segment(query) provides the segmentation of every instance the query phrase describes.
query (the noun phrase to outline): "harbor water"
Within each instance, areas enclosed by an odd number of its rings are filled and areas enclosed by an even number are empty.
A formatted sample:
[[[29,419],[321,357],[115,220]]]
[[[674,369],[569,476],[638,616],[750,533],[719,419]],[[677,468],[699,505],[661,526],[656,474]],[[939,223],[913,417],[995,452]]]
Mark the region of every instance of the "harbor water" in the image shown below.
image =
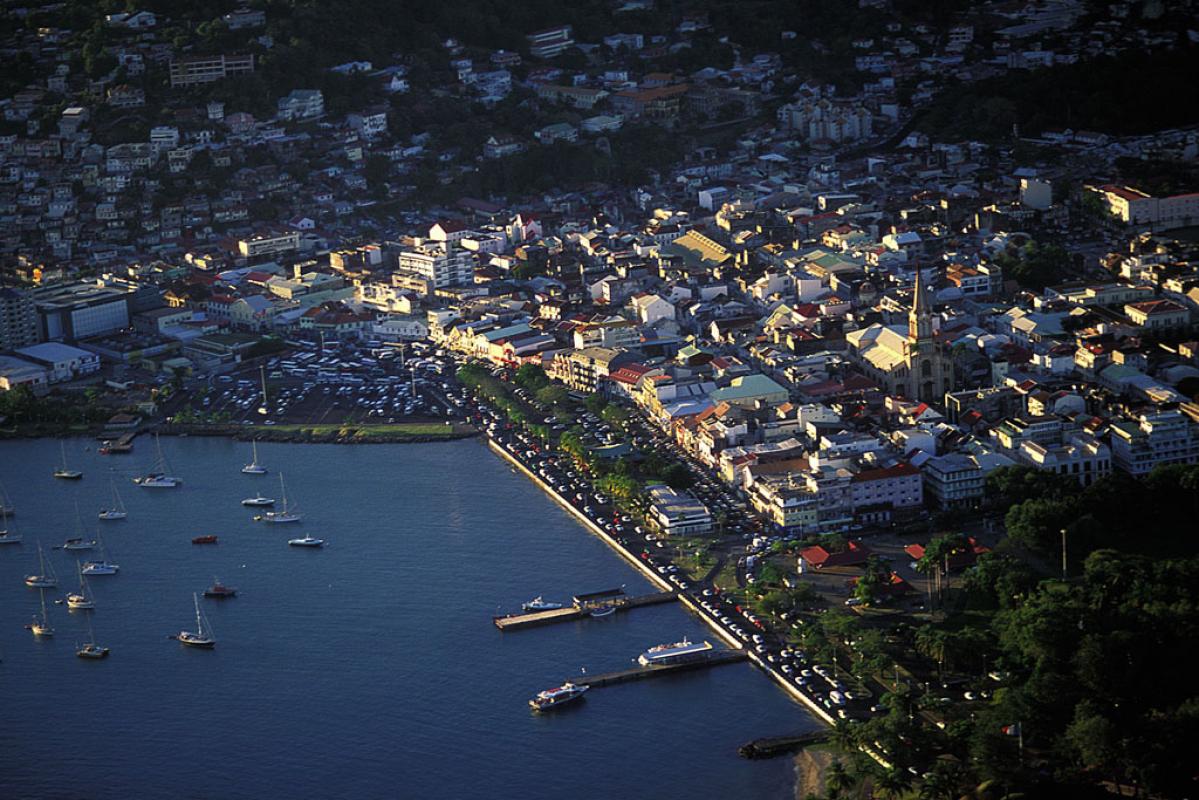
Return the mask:
[[[792,797],[794,777],[791,759],[745,762],[735,750],[751,738],[811,731],[818,724],[760,672],[746,662],[591,691],[582,701],[549,714],[533,715],[526,702],[537,691],[592,673],[624,669],[647,647],[687,637],[719,643],[709,630],[675,603],[503,635],[490,620],[536,595],[567,602],[571,594],[623,585],[630,594],[652,591],[650,583],[478,440],[418,445],[259,445],[268,476],[241,475],[250,445],[218,438],[163,438],[161,444],[181,489],[142,489],[130,480],[152,462],[153,440],[142,436],[133,455],[99,456],[93,440],[66,440],[67,464],[86,473],[81,481],[54,480],[52,473],[62,460],[58,440],[0,442],[0,480],[18,513],[7,521],[25,541],[0,548],[0,798],[265,797],[447,798]],[[49,549],[71,536],[97,534],[121,573],[88,579],[98,606],[91,616],[97,642],[113,649],[107,661],[76,659],[75,646],[87,639],[87,614],[52,603],[78,586],[74,557],[100,558],[99,551],[75,553]],[[168,636],[195,627],[192,597],[215,579],[239,589],[236,599],[200,601],[218,641],[213,651],[186,649]],[[36,572],[39,539],[60,583],[46,594],[54,639],[36,640],[24,627],[39,610],[39,592],[23,585],[23,576]],[[280,468],[291,499],[305,517],[300,525],[263,525],[239,501],[258,493],[278,498]],[[111,502],[110,472],[130,515],[126,521],[100,522],[96,513]],[[328,540],[325,549],[288,548],[285,540],[308,533]],[[192,545],[193,536],[218,535],[218,545]]]

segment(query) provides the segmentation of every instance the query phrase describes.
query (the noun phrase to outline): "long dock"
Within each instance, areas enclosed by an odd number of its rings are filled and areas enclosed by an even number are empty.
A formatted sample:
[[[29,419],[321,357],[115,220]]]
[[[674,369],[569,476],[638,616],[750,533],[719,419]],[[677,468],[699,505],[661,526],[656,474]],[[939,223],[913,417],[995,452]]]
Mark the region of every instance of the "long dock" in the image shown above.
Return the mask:
[[[577,683],[585,683],[593,688],[608,686],[669,674],[674,674],[718,665],[745,661],[748,657],[745,651],[737,650],[717,650],[712,652],[704,659],[690,662],[646,667],[640,666],[624,670],[596,675],[582,675],[570,679]]]
[[[580,606],[576,605],[557,609],[494,617],[493,622],[500,631],[507,631],[581,619],[590,615],[592,611],[605,606],[613,607],[616,612],[622,612],[634,608],[671,602],[678,599],[675,592],[659,592],[650,594],[630,597],[618,596],[601,603]]]

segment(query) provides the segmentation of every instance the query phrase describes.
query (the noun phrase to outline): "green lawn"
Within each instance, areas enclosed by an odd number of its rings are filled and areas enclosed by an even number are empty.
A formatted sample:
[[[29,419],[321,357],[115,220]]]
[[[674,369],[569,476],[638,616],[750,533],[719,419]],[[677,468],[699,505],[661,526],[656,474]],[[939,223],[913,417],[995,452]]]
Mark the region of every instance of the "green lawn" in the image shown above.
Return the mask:
[[[262,428],[265,432],[276,431],[282,433],[309,433],[316,436],[335,434],[343,431],[351,432],[355,435],[367,437],[382,436],[451,436],[471,432],[471,427],[462,425],[448,425],[436,423],[351,424],[281,424]]]

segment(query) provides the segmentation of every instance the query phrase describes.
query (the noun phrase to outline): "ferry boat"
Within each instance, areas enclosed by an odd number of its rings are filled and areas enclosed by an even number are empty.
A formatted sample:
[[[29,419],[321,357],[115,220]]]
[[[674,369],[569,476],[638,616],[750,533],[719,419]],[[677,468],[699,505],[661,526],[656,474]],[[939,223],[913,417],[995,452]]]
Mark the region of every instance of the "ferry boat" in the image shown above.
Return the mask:
[[[542,595],[522,604],[522,611],[529,612],[554,610],[563,608],[563,604],[545,600]]]
[[[208,544],[214,544],[218,543],[218,537],[215,535],[204,535],[195,537],[191,540],[193,545]]]
[[[214,582],[212,586],[204,590],[203,595],[207,598],[222,599],[235,597],[237,593],[236,588],[224,586],[219,580],[214,578]]]
[[[540,692],[528,702],[535,711],[542,712],[556,708],[582,698],[583,694],[591,688],[587,685],[578,685],[568,682],[561,686]]]
[[[643,666],[651,666],[683,663],[702,660],[713,648],[709,642],[693,643],[685,638],[680,642],[665,644],[661,644],[651,648],[640,655],[637,660]]]

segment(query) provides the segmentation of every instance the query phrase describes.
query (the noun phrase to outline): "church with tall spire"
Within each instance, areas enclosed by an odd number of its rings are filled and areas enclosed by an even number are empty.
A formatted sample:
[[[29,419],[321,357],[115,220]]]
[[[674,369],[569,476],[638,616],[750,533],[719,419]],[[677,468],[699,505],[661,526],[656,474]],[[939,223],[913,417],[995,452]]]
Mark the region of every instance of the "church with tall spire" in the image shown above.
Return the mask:
[[[942,404],[945,393],[953,389],[952,366],[936,336],[935,320],[922,276],[917,268],[915,290],[907,326],[874,324],[846,335],[851,360],[869,377],[877,382],[889,395],[929,403]]]

